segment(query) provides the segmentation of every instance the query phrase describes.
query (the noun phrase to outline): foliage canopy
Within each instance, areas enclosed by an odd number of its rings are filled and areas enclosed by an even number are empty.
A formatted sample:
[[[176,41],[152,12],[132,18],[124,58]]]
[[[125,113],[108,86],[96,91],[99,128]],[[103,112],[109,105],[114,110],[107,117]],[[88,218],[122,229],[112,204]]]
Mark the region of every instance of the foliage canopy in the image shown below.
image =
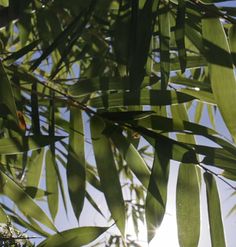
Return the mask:
[[[206,185],[207,205],[212,246],[226,246],[219,196],[216,179],[221,179],[233,190],[233,182],[236,178],[236,110],[235,106],[236,90],[235,68],[236,62],[236,7],[220,7],[217,0],[132,0],[89,0],[85,1],[65,0],[0,0],[0,50],[1,54],[0,69],[0,157],[1,161],[0,172],[1,194],[9,198],[18,208],[14,210],[7,204],[0,202],[0,222],[7,224],[13,222],[46,238],[39,246],[82,246],[90,243],[109,229],[112,224],[117,227],[118,235],[111,235],[105,241],[108,246],[137,246],[126,235],[127,218],[132,217],[137,232],[139,219],[147,225],[148,242],[152,239],[165,214],[170,165],[172,160],[180,163],[176,188],[176,205],[178,232],[180,246],[198,246],[200,231],[200,200],[202,184]],[[71,203],[75,216],[79,220],[86,201],[106,219],[108,225],[72,228],[59,233],[54,222],[62,206],[69,213],[68,207]],[[91,192],[90,187],[103,194],[110,213],[110,219],[104,216],[107,211],[99,207]],[[218,127],[219,112],[228,132]]]

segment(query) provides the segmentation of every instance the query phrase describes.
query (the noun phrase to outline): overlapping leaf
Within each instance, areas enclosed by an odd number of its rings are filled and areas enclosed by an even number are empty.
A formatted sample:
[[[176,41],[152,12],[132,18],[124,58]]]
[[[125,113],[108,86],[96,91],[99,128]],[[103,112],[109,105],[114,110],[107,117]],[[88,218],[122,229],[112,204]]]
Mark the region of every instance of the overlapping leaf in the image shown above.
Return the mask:
[[[81,110],[77,108],[71,107],[70,114],[70,128],[69,143],[67,171],[67,177],[70,197],[75,214],[78,219],[83,207],[85,195],[86,170],[84,148],[84,137],[83,120]]]
[[[2,171],[0,171],[1,187],[1,193],[9,197],[18,207],[25,216],[28,216],[33,218],[37,220],[46,226],[54,231],[58,231],[54,225],[44,212],[33,200],[29,195],[25,193],[25,191],[8,176]]]
[[[97,118],[99,117],[95,117],[91,119],[91,133],[96,162],[102,188],[110,211],[113,218],[121,233],[124,234],[125,232],[125,207],[120,183],[119,176],[109,140],[104,134],[103,132],[105,128],[105,124],[102,119]],[[112,186],[109,185],[112,180]]]
[[[233,67],[233,63],[229,48],[229,46],[225,32],[223,28],[222,24],[219,19],[215,18],[206,18],[202,20],[203,35],[207,59],[209,63],[209,70],[211,82],[212,89],[216,103],[219,108],[226,125],[231,133],[234,140],[236,139],[236,125],[234,120],[234,116],[236,115],[235,101],[236,93],[236,81]],[[217,34],[217,39],[215,38]]]
[[[221,212],[220,201],[217,186],[214,178],[212,174],[206,173],[204,173],[204,179],[206,184],[207,196],[208,209],[209,219],[211,237],[211,241],[212,247],[220,246],[225,247],[226,245],[224,233],[224,229],[223,224]]]
[[[104,227],[79,227],[81,228],[76,228],[64,231],[49,237],[38,245],[40,247],[51,247],[49,246],[62,247],[68,245],[72,247],[82,246],[88,244],[97,238],[105,232],[108,228]]]

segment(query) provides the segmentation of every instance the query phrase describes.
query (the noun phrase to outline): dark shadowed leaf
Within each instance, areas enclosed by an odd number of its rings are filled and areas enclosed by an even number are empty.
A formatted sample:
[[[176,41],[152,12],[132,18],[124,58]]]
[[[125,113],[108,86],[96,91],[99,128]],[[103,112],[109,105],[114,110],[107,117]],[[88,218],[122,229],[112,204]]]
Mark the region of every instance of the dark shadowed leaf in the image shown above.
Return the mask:
[[[49,150],[46,152],[45,164],[46,168],[46,188],[49,193],[50,193],[47,197],[48,204],[49,210],[53,220],[55,220],[58,210],[59,197],[58,188],[58,181],[57,174],[55,166],[57,165],[56,162],[55,157],[51,149],[47,149]]]
[[[149,179],[150,175],[150,172],[144,160],[139,153],[135,147],[129,142],[127,138],[124,137],[118,128],[112,128],[108,131],[107,129],[107,133],[109,133],[109,136],[112,140],[114,144],[119,150],[120,152],[123,156],[126,161],[128,166],[130,169],[135,175],[139,180],[145,188],[148,188]]]
[[[103,98],[101,97],[92,98],[89,102],[89,105],[98,108],[108,108],[125,106],[140,105],[151,105],[153,106],[158,105],[156,106],[168,105],[187,102],[192,100],[196,97],[188,95],[187,94],[175,91],[163,90],[145,90],[147,89],[140,91],[140,95],[135,92],[127,92],[108,94],[107,96],[107,100],[104,102]]]
[[[84,131],[82,113],[80,109],[71,106],[70,111],[70,126],[68,158],[67,165],[67,176],[69,192],[70,197],[75,214],[78,220],[84,204],[85,190],[86,171],[85,170],[86,165],[85,161],[84,146]]]
[[[125,232],[125,207],[119,177],[111,147],[111,143],[107,137],[103,133],[105,126],[105,122],[101,119],[97,117],[93,117],[90,123],[91,133],[95,158],[102,188],[107,202],[108,207],[111,212],[112,218],[113,218],[123,236]],[[109,185],[112,180],[112,186]]]
[[[4,104],[3,105],[8,108],[13,118],[18,125],[18,118],[17,114],[15,101],[11,85],[10,81],[7,74],[1,61],[0,62],[0,74],[1,78],[0,85],[0,105]]]

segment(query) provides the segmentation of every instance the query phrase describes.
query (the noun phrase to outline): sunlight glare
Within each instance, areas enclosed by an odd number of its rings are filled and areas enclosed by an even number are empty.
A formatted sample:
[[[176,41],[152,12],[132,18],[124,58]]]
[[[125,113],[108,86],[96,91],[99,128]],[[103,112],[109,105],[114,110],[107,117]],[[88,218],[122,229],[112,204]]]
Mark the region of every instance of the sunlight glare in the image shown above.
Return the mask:
[[[175,217],[171,216],[173,215],[166,214],[164,219],[159,229],[156,230],[156,234],[152,241],[150,243],[149,247],[157,247],[155,246],[162,247],[167,247],[165,246],[173,247],[177,247],[179,246],[177,234],[177,227]]]
[[[128,223],[128,230],[129,228],[128,234],[133,237],[131,238],[137,240],[138,241],[135,241],[143,247],[157,247],[155,246],[162,247],[167,247],[165,246],[173,247],[177,247],[179,246],[177,234],[177,228],[176,221],[174,216],[169,214],[166,214],[162,223],[159,229],[156,230],[156,234],[154,238],[152,240],[149,245],[147,243],[146,228],[143,223],[139,222],[139,231],[138,240],[137,238],[132,224],[132,220],[131,219]]]

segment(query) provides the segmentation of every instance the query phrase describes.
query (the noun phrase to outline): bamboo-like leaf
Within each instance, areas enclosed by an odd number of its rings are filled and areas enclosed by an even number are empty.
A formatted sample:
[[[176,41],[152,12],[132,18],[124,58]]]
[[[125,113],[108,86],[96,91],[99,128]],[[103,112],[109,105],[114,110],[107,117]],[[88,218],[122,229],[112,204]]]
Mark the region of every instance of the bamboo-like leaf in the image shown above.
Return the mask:
[[[138,5],[139,5],[138,1],[134,1],[132,4],[131,15],[131,22],[132,28],[129,29],[130,34],[129,35],[130,40],[129,45],[129,59],[130,81],[130,90],[136,90],[141,86],[145,73],[145,69],[152,36],[153,28],[154,28],[153,21],[153,17],[159,1],[157,0],[146,1],[142,9],[140,9]]]
[[[69,192],[70,197],[74,212],[78,220],[83,207],[84,203],[85,192],[86,170],[84,148],[84,135],[83,122],[82,113],[80,109],[71,106],[70,111],[70,123],[69,146],[68,154],[67,169],[67,176]]]
[[[15,52],[14,52],[9,56],[4,60],[6,60],[11,62],[15,62],[13,61],[17,60],[25,55],[31,51],[39,44],[39,40],[36,40],[32,42],[26,46]]]
[[[201,90],[210,92],[211,91],[211,87],[210,83],[207,82],[209,81],[202,81],[204,82],[194,79],[186,78],[182,76],[173,76],[170,78],[170,82],[173,83],[181,85],[184,85],[188,87],[195,88],[195,90]]]
[[[107,130],[108,135],[112,140],[114,144],[119,150],[120,152],[123,156],[126,161],[128,166],[130,169],[135,175],[139,180],[145,188],[148,188],[150,173],[150,172],[144,160],[139,153],[135,147],[121,134],[119,129],[114,128],[114,129]]]
[[[222,219],[220,203],[220,200],[216,183],[214,178],[212,174],[206,173],[204,173],[204,178],[206,185],[207,196],[207,200],[209,219],[211,237],[211,241],[212,247],[216,247],[220,246],[222,247],[226,247],[226,245],[224,233],[224,229]]]
[[[95,158],[100,179],[102,189],[104,193],[107,203],[108,207],[111,212],[112,217],[115,221],[122,235],[124,235],[125,229],[125,207],[121,187],[118,173],[112,151],[111,147],[111,143],[110,143],[108,138],[103,134],[105,128],[105,124],[102,119],[98,118],[99,117],[95,117],[91,119],[91,133]],[[112,180],[112,186],[109,185]]]
[[[53,142],[56,142],[66,137],[62,136],[57,136],[53,138],[45,135],[40,135],[36,136],[17,136],[9,138],[1,138],[0,141],[0,154],[2,154],[7,155],[20,153],[25,152],[32,150],[36,150],[48,145]]]
[[[187,58],[185,47],[185,6],[185,1],[183,0],[178,0],[178,4],[176,21],[175,32],[175,38],[178,50],[179,60],[182,74],[183,73],[185,72],[186,64],[186,56]]]
[[[236,66],[236,24],[232,24],[232,25],[229,30],[229,39],[230,49],[234,65]]]
[[[193,56],[187,56],[187,61],[186,68],[196,68],[200,67],[208,65],[207,64],[207,62],[205,58],[206,57],[195,55]],[[173,71],[177,71],[181,70],[180,64],[179,62],[179,58],[177,57],[170,59],[170,70]],[[160,72],[161,68],[160,67],[160,63],[154,63],[153,69],[157,72]]]
[[[203,112],[204,105],[200,102],[199,101],[196,107],[194,119],[194,122],[199,123],[201,120]]]
[[[140,127],[144,126],[147,128],[155,130],[160,130],[166,132],[182,132],[182,131],[187,134],[188,132],[190,135],[189,131],[196,135],[201,135],[209,139],[222,147],[229,152],[234,156],[236,151],[236,146],[233,144],[227,141],[221,137],[218,137],[219,134],[214,130],[201,125],[189,122],[182,119],[181,124],[173,120],[175,119],[166,118],[161,116],[155,115],[153,115],[148,118],[142,119],[138,121]]]
[[[100,114],[100,116],[106,119],[113,121],[124,122],[132,120],[136,120],[144,118],[149,116],[153,114],[155,112],[153,111],[127,111],[123,112],[105,112]]]
[[[31,67],[32,70],[35,70],[45,58],[46,58],[56,49],[57,49],[60,44],[64,42],[66,43],[67,40],[70,35],[78,26],[81,21],[81,12],[80,14],[76,16],[66,28],[61,32],[43,53],[34,63]]]
[[[188,95],[196,98],[197,99],[198,99],[204,103],[205,102],[210,104],[214,104],[215,105],[217,103],[213,94],[213,93],[205,91],[200,90],[199,92],[199,89],[193,89],[183,88],[185,89],[180,89],[180,92],[184,93]]]
[[[43,166],[44,156],[44,148],[42,148],[42,149],[38,151],[34,151],[31,158],[29,163],[29,167],[27,171],[26,184],[27,186],[36,187],[36,188],[39,187],[40,180],[42,175]]]
[[[38,199],[43,197],[49,195],[50,193],[46,191],[36,187],[28,186],[26,187],[25,188],[25,192],[29,195],[34,199]]]
[[[64,231],[49,237],[38,245],[38,247],[49,247],[53,246],[54,247],[60,247],[67,246],[74,247],[83,246],[93,241],[105,232],[108,228],[106,227],[79,227],[81,228],[76,228]]]
[[[212,89],[217,106],[218,106],[226,125],[235,142],[236,140],[236,124],[235,120],[236,112],[235,104],[236,92],[236,81],[234,72],[233,68],[233,64],[226,35],[224,30],[222,24],[219,19],[215,18],[202,19],[202,23],[204,42],[206,51],[207,59],[209,63],[209,70],[211,82]],[[217,39],[215,38],[217,34]],[[224,83],[224,86],[221,85]]]
[[[130,85],[130,81],[129,77],[99,77],[97,78],[92,78],[81,80],[68,88],[68,94],[74,97],[82,97],[90,94],[94,92],[100,91],[107,92],[115,90],[127,90],[131,87]],[[142,83],[143,86],[146,86],[154,84],[159,80],[159,77],[155,76],[145,76]]]
[[[176,203],[177,224],[178,228],[178,233],[180,246],[186,246],[197,247],[198,245],[200,233],[200,186],[199,181],[200,169],[196,168],[194,165],[199,163],[187,164],[181,163],[179,169],[177,184]],[[179,105],[177,106],[172,106],[171,110],[174,121],[180,126],[183,124],[183,120],[188,121],[188,115],[186,109],[184,105]],[[188,143],[189,141],[195,143],[194,137],[190,135],[177,135],[177,140]],[[191,194],[191,200],[188,199]],[[190,219],[191,225],[188,224]]]
[[[168,105],[187,102],[192,100],[196,97],[188,95],[184,93],[174,91],[162,90],[143,90],[138,94],[134,92],[127,92],[108,94],[107,97],[107,102],[104,102],[102,97],[99,97],[93,98],[89,101],[89,105],[93,107],[100,108],[128,106],[137,105],[148,105],[157,106]]]
[[[0,206],[0,223],[5,223],[6,225],[9,221],[9,217],[8,216],[1,205]]]
[[[48,149],[46,155],[46,160],[45,158],[46,166],[46,188],[49,193],[50,193],[47,197],[48,204],[49,210],[53,220],[55,220],[58,210],[59,197],[58,186],[58,182],[57,173],[55,167],[57,165],[55,159],[55,157],[51,149]]]
[[[46,226],[54,231],[58,231],[54,225],[44,212],[33,200],[29,195],[25,193],[23,189],[18,185],[8,176],[2,171],[0,170],[1,191],[1,193],[9,197],[17,206],[22,213],[26,216],[28,216],[33,218],[37,220]]]
[[[167,196],[167,191],[169,171],[169,164],[170,160],[168,156],[162,156],[162,145],[157,145],[156,147],[154,160],[148,188],[147,196],[145,206],[145,211],[147,224],[148,242],[150,242],[155,234],[155,230],[160,226],[164,216],[165,212]]]
[[[0,74],[1,78],[0,85],[0,104],[3,105],[8,108],[16,123],[18,124],[18,118],[17,114],[15,101],[12,89],[11,84],[9,80],[8,76],[1,61],[0,62]]]
[[[160,44],[160,56],[161,76],[161,89],[166,89],[167,85],[168,85],[170,69],[170,17],[169,6],[165,6],[164,4],[160,4],[161,8],[158,10],[163,12],[159,14],[158,19],[158,23],[160,35],[159,34]]]
[[[185,33],[188,38],[191,42],[197,49],[201,54],[204,54],[204,48],[201,34],[196,30],[189,24],[186,21],[185,30],[186,32]]]
[[[86,176],[87,182],[88,182],[95,188],[100,191],[101,191],[101,186],[100,182],[98,178],[97,171],[95,173],[95,168],[92,166],[88,164],[87,163],[86,170]]]
[[[207,108],[209,119],[213,129],[216,129],[215,118],[216,115],[215,112],[214,106],[210,105],[207,105]]]
[[[17,216],[13,215],[10,215],[10,219],[17,224],[23,227],[40,235],[41,236],[45,237],[49,237],[50,235],[50,234],[43,230],[42,227],[41,227],[32,219],[27,219],[30,221],[28,222],[22,218],[18,215]]]
[[[155,148],[156,145],[162,145],[163,147],[162,151],[163,155],[165,155],[170,159],[171,159],[185,163],[198,163],[198,162],[195,151],[192,147],[180,142],[174,140],[158,133],[139,126],[140,127],[131,127],[139,133],[141,133],[144,138]]]
[[[197,247],[199,239],[200,231],[200,205],[199,186],[198,179],[195,166],[191,164],[186,164],[182,163],[179,169],[177,185],[176,203],[177,211],[177,222],[179,241],[180,246]]]

